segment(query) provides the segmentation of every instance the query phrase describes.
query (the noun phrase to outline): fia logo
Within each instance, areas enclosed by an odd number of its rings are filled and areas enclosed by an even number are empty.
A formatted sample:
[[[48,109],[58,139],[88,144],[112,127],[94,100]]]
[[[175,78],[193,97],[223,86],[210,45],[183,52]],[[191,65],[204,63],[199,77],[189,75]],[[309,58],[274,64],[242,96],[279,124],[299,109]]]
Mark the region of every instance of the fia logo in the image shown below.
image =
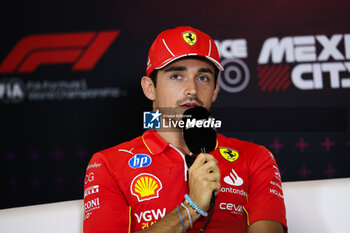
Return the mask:
[[[129,161],[129,165],[130,167],[135,169],[138,168],[146,167],[150,165],[152,161],[150,156],[146,154],[136,154],[136,155],[132,157]]]
[[[156,112],[152,111],[147,111],[143,113],[143,128],[146,129],[159,129],[161,125],[161,121],[160,118],[161,114],[158,109]]]
[[[19,103],[23,101],[25,97],[25,94],[26,90],[24,82],[22,80],[15,78],[8,78],[10,79],[5,78],[0,80],[0,102],[7,103]]]

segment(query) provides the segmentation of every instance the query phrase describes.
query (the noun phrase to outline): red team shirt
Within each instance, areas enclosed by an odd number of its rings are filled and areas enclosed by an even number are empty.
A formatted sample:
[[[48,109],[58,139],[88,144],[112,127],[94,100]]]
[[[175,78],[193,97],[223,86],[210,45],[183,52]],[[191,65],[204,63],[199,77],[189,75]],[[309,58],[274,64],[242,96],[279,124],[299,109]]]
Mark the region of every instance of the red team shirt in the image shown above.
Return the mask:
[[[89,164],[86,171],[84,195],[84,233],[100,232],[104,233],[131,232],[147,228],[155,223],[184,201],[184,195],[188,193],[187,178],[187,167],[184,156],[180,151],[170,144],[165,142],[154,130],[147,130],[143,135],[132,140],[95,154]],[[241,233],[246,232],[248,225],[260,220],[273,220],[281,223],[286,227],[285,209],[280,175],[274,157],[265,147],[231,138],[218,134],[216,149],[210,153],[218,160],[218,164],[221,174],[221,189],[216,198],[216,202],[212,219],[205,232],[230,232]],[[188,232],[198,232],[205,222],[205,218],[201,217]],[[183,218],[187,218],[186,214]]]

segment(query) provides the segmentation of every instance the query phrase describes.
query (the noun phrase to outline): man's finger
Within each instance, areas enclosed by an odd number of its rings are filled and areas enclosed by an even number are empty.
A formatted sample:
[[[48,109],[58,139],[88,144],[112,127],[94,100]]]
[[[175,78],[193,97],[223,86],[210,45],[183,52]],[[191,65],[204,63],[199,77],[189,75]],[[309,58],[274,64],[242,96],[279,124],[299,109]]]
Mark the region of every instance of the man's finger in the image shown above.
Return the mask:
[[[202,153],[200,153],[197,157],[193,164],[192,164],[191,168],[197,168],[206,163],[210,161],[215,161],[216,165],[217,164],[217,160],[210,154]]]

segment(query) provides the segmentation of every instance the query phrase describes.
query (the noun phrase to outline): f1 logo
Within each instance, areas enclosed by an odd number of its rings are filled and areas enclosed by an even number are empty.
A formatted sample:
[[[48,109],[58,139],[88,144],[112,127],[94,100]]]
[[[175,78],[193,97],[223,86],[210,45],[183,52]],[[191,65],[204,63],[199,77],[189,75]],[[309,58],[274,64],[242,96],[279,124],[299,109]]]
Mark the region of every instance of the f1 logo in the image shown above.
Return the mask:
[[[91,70],[96,64],[100,58],[120,33],[119,29],[110,31],[92,32],[70,33],[49,34],[35,35],[30,35],[21,39],[15,46],[5,59],[0,66],[0,74],[23,73],[33,73],[40,65],[57,64],[65,64],[74,63],[72,70],[76,71],[87,70]]]

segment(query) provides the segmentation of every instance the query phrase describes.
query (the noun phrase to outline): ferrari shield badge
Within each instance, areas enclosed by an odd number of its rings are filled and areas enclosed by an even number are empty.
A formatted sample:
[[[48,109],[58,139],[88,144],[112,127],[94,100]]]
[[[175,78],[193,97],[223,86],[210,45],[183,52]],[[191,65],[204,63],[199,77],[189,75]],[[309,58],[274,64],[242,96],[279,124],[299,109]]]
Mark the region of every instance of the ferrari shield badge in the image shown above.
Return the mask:
[[[227,160],[227,161],[232,162],[236,161],[239,157],[239,155],[238,151],[233,150],[233,149],[222,147],[219,148],[220,154],[223,155],[221,156]]]
[[[197,41],[197,37],[195,33],[191,31],[188,31],[183,33],[183,38],[185,42],[191,46],[193,46]]]

